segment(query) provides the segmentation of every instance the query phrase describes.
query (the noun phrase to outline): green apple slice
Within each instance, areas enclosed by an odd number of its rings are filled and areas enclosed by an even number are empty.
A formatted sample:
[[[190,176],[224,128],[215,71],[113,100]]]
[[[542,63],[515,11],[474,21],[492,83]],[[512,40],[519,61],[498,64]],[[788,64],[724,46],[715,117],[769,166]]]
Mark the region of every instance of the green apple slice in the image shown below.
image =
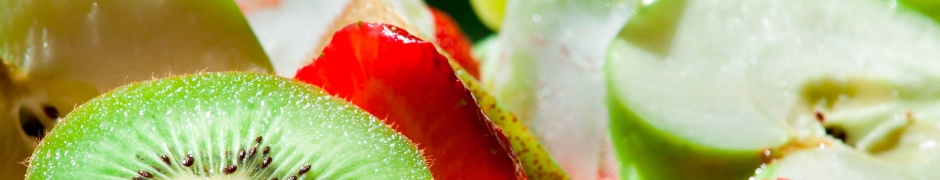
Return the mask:
[[[628,23],[610,47],[606,69],[609,83],[612,136],[622,165],[621,174],[624,179],[743,179],[754,176],[760,179],[786,178],[793,179],[938,179],[940,175],[933,167],[940,167],[940,148],[935,148],[940,136],[940,69],[940,28],[926,15],[900,7],[894,2],[875,0],[747,0],[735,1],[713,0],[660,0],[654,2],[648,1]]]
[[[930,0],[896,0],[898,4],[894,4],[895,6],[899,4],[921,12],[931,17],[935,20],[940,20],[940,1]]]
[[[83,0],[60,1],[46,0],[9,0],[0,2],[0,69],[0,141],[0,179],[21,179],[26,168],[22,163],[35,146],[33,140],[55,125],[56,119],[70,112],[75,106],[115,87],[128,83],[171,75],[208,71],[229,71],[234,70],[271,72],[271,65],[237,6],[230,1],[200,1],[178,0],[148,1],[105,1]]]

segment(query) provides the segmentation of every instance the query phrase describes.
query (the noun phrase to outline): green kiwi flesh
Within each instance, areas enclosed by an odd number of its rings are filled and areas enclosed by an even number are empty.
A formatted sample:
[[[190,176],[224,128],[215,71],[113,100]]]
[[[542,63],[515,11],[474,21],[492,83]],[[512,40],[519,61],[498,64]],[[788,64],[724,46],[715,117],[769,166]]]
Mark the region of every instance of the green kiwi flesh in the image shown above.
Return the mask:
[[[27,172],[27,179],[273,179],[430,179],[430,173],[420,153],[412,143],[376,118],[348,103],[328,95],[318,88],[272,75],[228,72],[179,76],[137,83],[115,89],[76,108],[44,138],[32,155]]]

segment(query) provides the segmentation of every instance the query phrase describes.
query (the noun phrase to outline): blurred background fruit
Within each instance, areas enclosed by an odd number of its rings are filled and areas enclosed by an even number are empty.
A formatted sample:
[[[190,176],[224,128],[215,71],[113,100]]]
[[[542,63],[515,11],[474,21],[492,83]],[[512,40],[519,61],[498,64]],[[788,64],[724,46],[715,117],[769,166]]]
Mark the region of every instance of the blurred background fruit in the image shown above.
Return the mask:
[[[272,72],[271,65],[236,5],[230,1],[199,1],[177,0],[151,1],[103,1],[81,0],[66,1],[38,0],[24,1],[0,1],[0,79],[0,167],[0,179],[21,179],[26,167],[22,163],[32,150],[35,142],[54,126],[58,118],[70,112],[75,106],[115,87],[128,83],[173,75],[210,71],[243,71]]]
[[[572,179],[593,179],[616,178],[617,168],[607,130],[608,116],[605,103],[606,93],[602,68],[609,44],[632,13],[635,1],[621,0],[595,0],[587,1],[565,0],[546,0],[542,1],[508,1],[502,24],[492,44],[478,47],[489,47],[484,53],[481,68],[482,83],[497,99],[529,126]]]

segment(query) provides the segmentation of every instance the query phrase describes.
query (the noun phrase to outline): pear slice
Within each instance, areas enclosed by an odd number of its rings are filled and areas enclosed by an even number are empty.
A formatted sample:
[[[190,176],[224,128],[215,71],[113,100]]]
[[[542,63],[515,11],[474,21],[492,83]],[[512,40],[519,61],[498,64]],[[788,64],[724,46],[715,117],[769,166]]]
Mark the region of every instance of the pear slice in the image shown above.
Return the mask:
[[[792,179],[938,179],[940,175],[933,167],[940,167],[940,148],[935,148],[940,136],[940,83],[936,83],[940,78],[940,29],[929,17],[901,6],[895,1],[865,0],[744,0],[736,1],[714,0],[649,0],[627,24],[610,47],[606,69],[610,95],[611,131],[621,164],[621,174],[624,179],[744,179],[750,177],[761,179],[787,178]]]
[[[271,65],[237,6],[230,1],[200,1],[178,0],[148,1],[105,1],[83,0],[58,1],[48,0],[9,0],[0,2],[0,114],[0,171],[0,179],[22,179],[26,168],[22,163],[34,147],[34,140],[42,136],[45,130],[54,126],[58,118],[70,112],[75,106],[115,87],[128,83],[171,75],[210,71],[230,71],[234,70],[264,72],[272,71]]]
[[[632,5],[626,0],[546,0],[542,1],[505,1],[505,12],[494,49],[488,52],[481,64],[481,80],[483,87],[492,92],[499,102],[528,126],[572,179],[604,179],[616,176],[616,160],[609,140],[607,119],[605,79],[603,68],[607,48],[632,12]]]

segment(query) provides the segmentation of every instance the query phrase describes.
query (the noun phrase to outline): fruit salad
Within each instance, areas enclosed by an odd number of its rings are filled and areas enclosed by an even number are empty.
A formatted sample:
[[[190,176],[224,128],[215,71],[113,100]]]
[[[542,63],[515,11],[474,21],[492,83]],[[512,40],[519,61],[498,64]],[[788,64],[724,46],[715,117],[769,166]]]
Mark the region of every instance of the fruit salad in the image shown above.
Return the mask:
[[[533,1],[479,0],[448,2],[429,0],[235,0],[185,1],[8,0],[0,3],[0,129],[0,179],[573,179],[577,180],[622,179],[940,179],[940,147],[939,87],[934,81],[940,79],[940,3],[928,0],[555,0]],[[466,36],[472,26],[490,29],[486,38]],[[473,16],[460,15],[461,10],[474,12]]]

